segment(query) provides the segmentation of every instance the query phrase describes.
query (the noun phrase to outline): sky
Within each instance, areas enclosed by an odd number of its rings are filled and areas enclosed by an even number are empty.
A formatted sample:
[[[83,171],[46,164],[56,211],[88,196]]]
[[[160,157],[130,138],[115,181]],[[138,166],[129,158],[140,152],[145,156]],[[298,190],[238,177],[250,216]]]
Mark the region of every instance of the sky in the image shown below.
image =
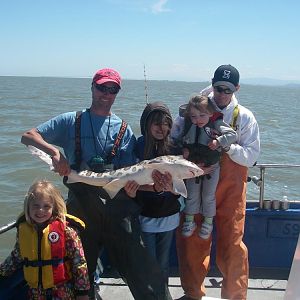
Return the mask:
[[[269,78],[294,81],[300,81],[300,1],[294,0],[135,0],[0,0],[0,76],[47,76],[70,77],[91,77],[100,68],[110,67],[118,70],[124,79],[144,79],[144,66],[148,80],[208,81],[212,78],[214,70],[221,64],[231,64],[239,70],[242,78]]]

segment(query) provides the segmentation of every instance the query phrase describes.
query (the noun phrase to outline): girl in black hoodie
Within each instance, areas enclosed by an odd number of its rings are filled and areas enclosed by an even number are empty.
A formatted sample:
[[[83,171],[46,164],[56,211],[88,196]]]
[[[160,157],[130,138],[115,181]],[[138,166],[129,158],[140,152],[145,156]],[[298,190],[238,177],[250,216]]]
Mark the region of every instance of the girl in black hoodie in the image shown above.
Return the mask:
[[[179,218],[180,204],[178,200],[179,196],[169,191],[157,191],[155,184],[150,191],[138,191],[136,199],[142,208],[140,219],[143,241],[150,254],[157,260],[161,267],[167,283],[169,272],[169,262],[170,250],[175,229],[179,224]],[[140,124],[142,136],[138,138],[137,143],[136,154],[139,160],[152,159],[159,156],[171,154],[176,154],[174,147],[170,144],[169,136],[172,125],[172,118],[168,108],[163,102],[155,102],[146,105],[140,120]],[[171,181],[171,174],[164,175]]]

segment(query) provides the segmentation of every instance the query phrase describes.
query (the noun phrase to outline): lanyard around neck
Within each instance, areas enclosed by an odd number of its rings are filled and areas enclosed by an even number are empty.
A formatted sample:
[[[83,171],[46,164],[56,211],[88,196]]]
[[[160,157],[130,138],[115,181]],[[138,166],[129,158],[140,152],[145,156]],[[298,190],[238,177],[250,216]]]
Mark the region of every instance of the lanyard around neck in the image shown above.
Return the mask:
[[[94,129],[92,122],[90,110],[88,109],[89,118],[90,122],[91,130],[92,130],[93,140],[95,152],[96,155],[98,155],[98,153],[96,143],[96,137]],[[106,155],[106,151],[105,151],[107,143],[109,131],[110,126],[111,116],[109,116],[109,122],[106,135],[105,142],[102,153],[103,156],[104,152]]]

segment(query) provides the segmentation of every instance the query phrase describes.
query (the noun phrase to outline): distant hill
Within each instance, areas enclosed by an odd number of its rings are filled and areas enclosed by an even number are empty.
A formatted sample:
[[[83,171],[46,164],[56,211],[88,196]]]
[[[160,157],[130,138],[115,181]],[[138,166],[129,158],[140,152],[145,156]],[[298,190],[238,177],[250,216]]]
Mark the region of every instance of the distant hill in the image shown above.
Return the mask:
[[[300,88],[300,81],[292,80],[283,80],[268,78],[243,78],[245,79],[241,79],[241,83],[255,85],[261,85],[278,86],[282,86],[286,85],[291,86],[299,86]]]

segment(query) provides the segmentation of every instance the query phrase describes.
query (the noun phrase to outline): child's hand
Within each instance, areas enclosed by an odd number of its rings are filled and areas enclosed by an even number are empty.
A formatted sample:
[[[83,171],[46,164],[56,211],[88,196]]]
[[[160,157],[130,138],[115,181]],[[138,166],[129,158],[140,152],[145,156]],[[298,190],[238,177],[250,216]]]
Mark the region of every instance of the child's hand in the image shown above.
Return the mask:
[[[205,175],[209,174],[213,171],[215,170],[216,166],[217,165],[213,165],[206,167],[202,165],[204,164],[197,164],[203,171],[204,172],[203,175]]]
[[[152,178],[154,183],[153,187],[154,191],[158,192],[162,192],[163,190],[163,174],[157,170],[153,170],[152,174]]]
[[[208,143],[208,147],[212,150],[215,150],[220,147],[220,145],[218,141],[217,140],[213,140]]]
[[[189,155],[189,150],[187,148],[183,148],[182,151],[183,158],[188,159]]]
[[[168,172],[166,172],[163,177],[164,191],[167,191],[172,192],[173,190],[173,184],[172,175]]]
[[[136,197],[136,193],[139,187],[139,184],[135,181],[128,181],[124,187],[124,189],[128,196],[132,198]]]
[[[158,192],[169,191],[173,191],[173,183],[172,176],[171,174],[167,172],[164,174],[163,174],[157,170],[154,170],[152,174],[152,176],[154,183],[154,190]]]

